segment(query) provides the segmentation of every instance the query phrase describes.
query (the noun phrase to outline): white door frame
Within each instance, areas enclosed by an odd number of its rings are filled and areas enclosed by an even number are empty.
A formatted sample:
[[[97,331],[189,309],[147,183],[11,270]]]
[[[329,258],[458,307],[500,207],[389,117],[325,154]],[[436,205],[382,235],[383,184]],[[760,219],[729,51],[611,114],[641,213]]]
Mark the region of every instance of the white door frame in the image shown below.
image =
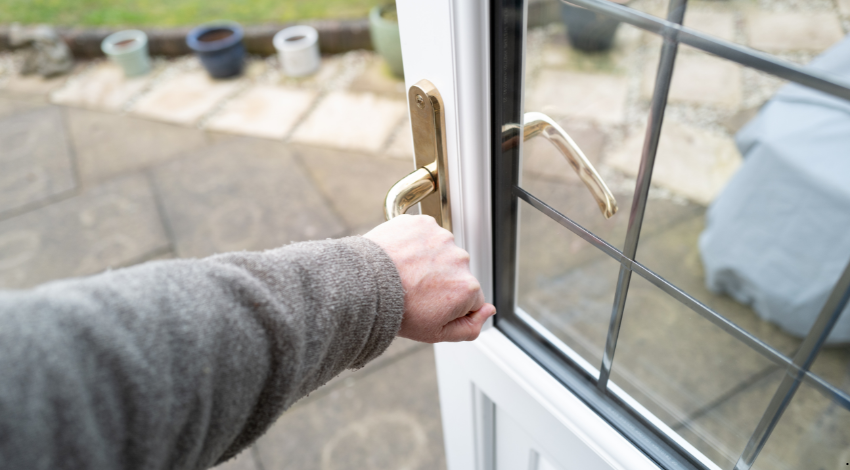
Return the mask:
[[[493,470],[495,466],[495,408],[499,409],[545,432],[535,432],[549,459],[571,468],[599,468],[600,461],[616,469],[659,469],[655,464],[499,331],[489,325],[476,342],[436,345],[436,356],[446,455],[450,470]],[[491,197],[489,19],[488,2],[484,0],[397,0],[406,81],[407,88],[422,79],[430,80],[440,92],[445,104],[446,134],[452,196],[453,226],[457,244],[470,253],[472,272],[480,281],[486,297],[493,301]],[[563,439],[564,428],[573,439]]]

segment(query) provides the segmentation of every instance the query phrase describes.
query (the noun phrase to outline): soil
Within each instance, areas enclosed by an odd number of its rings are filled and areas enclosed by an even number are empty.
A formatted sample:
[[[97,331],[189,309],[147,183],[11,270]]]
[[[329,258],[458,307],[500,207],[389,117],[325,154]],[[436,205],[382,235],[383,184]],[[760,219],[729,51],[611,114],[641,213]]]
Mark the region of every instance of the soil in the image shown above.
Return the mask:
[[[233,35],[233,31],[226,29],[215,29],[206,32],[202,34],[197,39],[202,42],[212,42],[224,39]]]
[[[126,39],[118,42],[113,45],[116,47],[127,47],[136,42],[136,39],[130,38],[132,39]]]
[[[289,37],[284,40],[287,42],[293,42],[301,40],[305,38],[306,37],[302,35],[298,35],[298,36]]]

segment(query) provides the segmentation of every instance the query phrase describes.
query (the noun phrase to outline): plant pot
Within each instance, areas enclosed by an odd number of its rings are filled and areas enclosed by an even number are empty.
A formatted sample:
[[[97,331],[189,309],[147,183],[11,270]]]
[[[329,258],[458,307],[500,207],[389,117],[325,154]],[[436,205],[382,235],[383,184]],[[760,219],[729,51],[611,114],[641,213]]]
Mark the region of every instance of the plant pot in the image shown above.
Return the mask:
[[[148,50],[148,38],[144,32],[137,30],[124,30],[112,34],[106,37],[101,43],[101,49],[108,58],[121,67],[127,77],[143,75],[149,72],[151,68],[151,62]]]
[[[573,47],[579,50],[591,52],[596,51],[605,51],[611,48],[615,34],[620,22],[607,16],[579,7],[567,4],[561,2],[561,17],[567,29],[567,36]],[[622,4],[626,2],[615,2]]]
[[[369,16],[370,34],[374,49],[381,55],[389,67],[394,76],[401,77],[404,75],[400,41],[399,26],[395,12],[396,10],[395,4],[374,7],[370,12]]]
[[[273,39],[273,45],[277,51],[280,65],[285,74],[294,77],[306,76],[315,73],[319,68],[321,60],[318,42],[318,33],[316,29],[309,26],[302,25],[286,28],[276,33]]]
[[[241,75],[244,65],[245,48],[242,42],[244,36],[243,29],[237,23],[213,23],[200,26],[192,30],[187,35],[186,40],[187,46],[196,53],[208,73],[214,78],[226,78]]]

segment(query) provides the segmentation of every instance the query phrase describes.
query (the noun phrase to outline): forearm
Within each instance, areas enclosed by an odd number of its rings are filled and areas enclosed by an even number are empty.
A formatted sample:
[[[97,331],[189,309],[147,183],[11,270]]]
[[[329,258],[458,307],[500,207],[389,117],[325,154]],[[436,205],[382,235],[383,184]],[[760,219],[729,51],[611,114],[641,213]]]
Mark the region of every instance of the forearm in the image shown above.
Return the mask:
[[[230,456],[260,435],[286,407],[348,367],[358,367],[382,352],[398,330],[403,310],[401,283],[391,260],[375,245],[361,238],[293,245],[263,253],[233,253],[200,260],[159,262],[83,279],[50,284],[31,291],[0,294],[0,468],[86,468],[207,468],[223,455]]]

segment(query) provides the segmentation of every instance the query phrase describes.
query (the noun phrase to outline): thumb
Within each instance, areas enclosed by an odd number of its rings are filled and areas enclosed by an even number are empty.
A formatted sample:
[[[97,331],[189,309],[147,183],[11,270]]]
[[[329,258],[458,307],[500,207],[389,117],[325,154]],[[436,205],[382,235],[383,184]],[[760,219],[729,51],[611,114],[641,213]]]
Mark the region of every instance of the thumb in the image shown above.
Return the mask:
[[[471,312],[464,316],[456,319],[443,326],[442,337],[442,341],[457,342],[474,340],[478,337],[483,326],[486,320],[495,314],[496,310],[494,305],[486,303],[478,310]]]

